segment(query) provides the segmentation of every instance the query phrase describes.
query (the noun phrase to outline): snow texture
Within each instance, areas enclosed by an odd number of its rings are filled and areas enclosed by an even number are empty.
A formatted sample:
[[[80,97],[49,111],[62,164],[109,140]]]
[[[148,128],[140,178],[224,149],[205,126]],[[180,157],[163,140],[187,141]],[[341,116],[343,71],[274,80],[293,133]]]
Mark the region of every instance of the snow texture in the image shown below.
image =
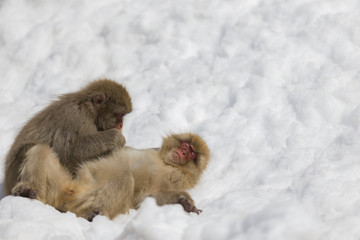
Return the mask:
[[[162,137],[171,132],[191,131],[200,135],[206,140],[212,153],[210,163],[198,186],[190,191],[198,207],[204,211],[201,215],[187,214],[177,205],[157,207],[153,199],[146,199],[138,210],[119,216],[111,221],[100,215],[91,223],[70,213],[61,213],[39,201],[0,194],[0,240],[30,239],[163,239],[316,240],[360,239],[360,231],[360,2],[356,0],[191,0],[176,1],[156,0],[104,0],[100,1],[42,0],[0,0],[0,113],[0,162],[4,163],[7,152],[23,124],[60,94],[78,90],[92,80],[105,77],[113,79],[125,85],[133,98],[134,111],[126,117],[123,131],[128,145],[139,148],[155,147],[160,145]],[[1,163],[1,180],[4,167]]]

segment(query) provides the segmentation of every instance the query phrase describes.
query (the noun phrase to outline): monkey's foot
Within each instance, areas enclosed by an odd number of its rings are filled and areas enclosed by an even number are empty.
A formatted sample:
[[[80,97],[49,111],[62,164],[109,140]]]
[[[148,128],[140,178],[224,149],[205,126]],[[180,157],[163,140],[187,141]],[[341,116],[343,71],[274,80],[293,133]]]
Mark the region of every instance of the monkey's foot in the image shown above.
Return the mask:
[[[185,211],[189,213],[192,212],[196,213],[198,216],[202,211],[203,210],[198,209],[186,198],[181,198],[179,201],[179,202],[183,207]]]
[[[90,222],[92,222],[94,218],[98,215],[103,215],[99,210],[95,209],[96,210],[93,210],[89,212],[88,213],[86,219]]]
[[[22,184],[20,183],[12,189],[12,194],[15,196],[19,196],[28,198],[32,199],[36,199],[37,197],[37,192],[30,187],[30,186],[26,184]]]

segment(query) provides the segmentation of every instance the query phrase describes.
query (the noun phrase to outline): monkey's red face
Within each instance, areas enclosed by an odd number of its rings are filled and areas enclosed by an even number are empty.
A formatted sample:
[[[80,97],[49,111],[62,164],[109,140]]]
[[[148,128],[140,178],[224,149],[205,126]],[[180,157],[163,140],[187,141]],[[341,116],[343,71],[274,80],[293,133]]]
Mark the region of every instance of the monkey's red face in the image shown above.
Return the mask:
[[[120,130],[122,130],[123,126],[123,120],[124,114],[120,113],[116,114],[116,125],[115,127]]]
[[[179,164],[185,164],[189,161],[195,161],[197,157],[194,147],[188,142],[183,142],[179,147],[175,148],[174,149],[172,153],[172,159],[174,163]]]
[[[116,104],[116,101],[111,98],[107,99],[104,95],[105,100],[101,98],[96,95],[93,101],[95,105],[95,106],[98,110],[97,114],[96,123],[95,123],[98,130],[101,131],[107,130],[113,128],[117,128],[118,130],[122,130],[124,123],[124,116],[128,113],[125,108],[118,104]]]

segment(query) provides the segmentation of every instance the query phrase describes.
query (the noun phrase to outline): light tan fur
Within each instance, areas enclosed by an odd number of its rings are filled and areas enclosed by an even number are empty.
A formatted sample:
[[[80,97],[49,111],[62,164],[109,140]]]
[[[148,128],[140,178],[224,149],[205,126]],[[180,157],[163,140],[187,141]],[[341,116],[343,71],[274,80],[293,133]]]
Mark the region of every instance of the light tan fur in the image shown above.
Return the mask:
[[[196,185],[209,160],[210,152],[205,142],[197,135],[189,133],[183,134],[173,134],[164,139],[162,146],[159,151],[151,149],[136,149],[128,147],[116,150],[108,156],[83,163],[75,179],[71,181],[71,176],[64,170],[60,164],[54,164],[53,159],[56,163],[56,157],[47,146],[41,145],[31,148],[29,153],[40,151],[42,155],[38,157],[37,169],[25,166],[21,174],[21,184],[26,183],[37,192],[40,200],[57,208],[62,211],[72,211],[78,216],[91,220],[96,214],[102,214],[111,219],[117,215],[125,213],[131,208],[137,209],[145,198],[149,196],[154,197],[159,205],[181,203],[186,211],[200,213],[190,196],[186,191]],[[173,164],[170,153],[184,141],[188,141],[194,146],[197,157],[196,162],[188,162],[184,165]],[[61,184],[50,183],[45,186],[52,186],[44,190],[43,186],[32,185],[33,179],[26,173],[27,169],[32,173],[36,172],[49,174],[41,177],[49,182],[55,182]],[[54,168],[61,176],[52,176]],[[54,165],[50,171],[46,170],[49,163]],[[16,192],[18,185],[12,191]]]

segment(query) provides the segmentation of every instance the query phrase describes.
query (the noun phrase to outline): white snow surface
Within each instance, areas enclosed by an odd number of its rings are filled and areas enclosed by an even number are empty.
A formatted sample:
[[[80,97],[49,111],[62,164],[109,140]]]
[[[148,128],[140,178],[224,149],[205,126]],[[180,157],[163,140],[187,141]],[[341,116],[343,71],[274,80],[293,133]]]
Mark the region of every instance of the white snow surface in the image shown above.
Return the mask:
[[[165,135],[172,132],[190,131],[202,135],[211,150],[210,162],[199,183],[190,193],[203,213],[199,215],[185,213],[180,205],[157,206],[152,198],[146,199],[139,209],[111,220],[99,215],[90,223],[70,212],[62,213],[36,200],[10,196],[0,193],[0,240],[35,239],[214,239],[332,240],[360,239],[360,2],[356,0],[191,0],[176,1],[156,0],[104,0],[100,1],[42,0],[0,0],[0,155],[2,180],[6,154],[23,124],[61,94],[78,90],[91,81],[100,78],[111,78],[126,86],[133,99],[134,111],[126,116],[123,132],[127,140],[127,145],[139,148],[158,147]]]

